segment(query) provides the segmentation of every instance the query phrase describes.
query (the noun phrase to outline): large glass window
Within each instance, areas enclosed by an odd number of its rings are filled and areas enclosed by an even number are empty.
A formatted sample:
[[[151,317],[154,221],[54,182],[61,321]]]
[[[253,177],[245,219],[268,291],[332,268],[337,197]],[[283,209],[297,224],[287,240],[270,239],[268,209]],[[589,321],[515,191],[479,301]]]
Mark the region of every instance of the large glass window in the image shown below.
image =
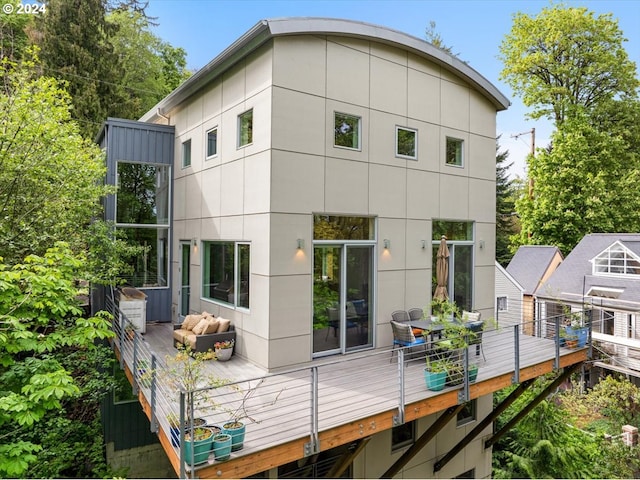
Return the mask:
[[[116,226],[120,233],[121,237],[133,245],[142,247],[142,253],[131,260],[132,273],[123,278],[129,285],[137,287],[166,287],[168,283],[169,213],[169,204],[170,166],[162,165],[117,162]]]
[[[417,159],[417,132],[416,130],[400,127],[396,127],[396,156]]]
[[[238,141],[238,146],[241,147],[253,143],[253,110],[248,111],[243,113],[238,117],[238,130],[239,134]]]
[[[606,274],[615,275],[640,275],[640,260],[620,243],[616,243],[593,259],[593,274],[598,275]]]
[[[248,243],[218,241],[203,241],[204,249],[203,282],[203,297],[242,308],[249,308],[250,266],[250,247]]]
[[[314,220],[313,338],[314,353],[316,356],[344,352],[373,346],[373,287],[375,238],[374,219],[370,217],[347,217],[324,215],[315,215]]]
[[[334,146],[356,149],[360,149],[360,127],[361,121],[360,117],[336,112],[334,119]]]
[[[449,267],[447,283],[447,289],[449,297],[457,306],[461,310],[473,310],[473,222],[459,221],[451,221],[433,220],[432,237],[432,294],[437,286],[436,273],[437,251],[443,234],[447,239],[447,243],[449,250]]]

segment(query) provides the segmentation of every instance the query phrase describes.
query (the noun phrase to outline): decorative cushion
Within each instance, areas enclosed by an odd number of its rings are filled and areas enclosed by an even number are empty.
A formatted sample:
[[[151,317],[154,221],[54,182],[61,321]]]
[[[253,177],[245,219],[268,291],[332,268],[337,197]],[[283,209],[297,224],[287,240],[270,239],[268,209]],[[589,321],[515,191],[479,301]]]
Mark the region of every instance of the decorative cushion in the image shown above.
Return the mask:
[[[204,318],[198,322],[196,326],[194,326],[192,330],[195,335],[202,335],[208,327],[209,323],[208,319]]]
[[[192,314],[186,316],[181,328],[187,330],[193,330],[193,329],[199,322],[203,317],[201,316],[203,315],[196,315]]]
[[[414,328],[412,329],[414,336],[418,337],[423,335],[423,330],[419,328]]]
[[[209,317],[206,328],[203,333],[206,334],[211,334],[216,333],[219,327],[219,320],[212,317]]]
[[[184,342],[186,346],[188,344],[194,351],[196,348],[196,342],[197,336],[194,334],[189,334],[185,336],[185,340]]]
[[[173,338],[180,343],[184,343],[185,341],[185,337],[188,335],[192,332],[184,329],[178,329],[173,331]]]
[[[220,333],[228,331],[231,322],[229,319],[225,319],[220,317],[218,317],[219,324],[218,326],[217,333]]]

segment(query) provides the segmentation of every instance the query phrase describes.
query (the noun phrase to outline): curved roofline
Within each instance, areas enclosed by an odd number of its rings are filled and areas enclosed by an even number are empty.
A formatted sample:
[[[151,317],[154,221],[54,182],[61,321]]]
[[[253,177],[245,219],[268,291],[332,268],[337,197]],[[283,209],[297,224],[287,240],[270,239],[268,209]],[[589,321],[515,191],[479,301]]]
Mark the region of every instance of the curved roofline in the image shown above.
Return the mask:
[[[141,118],[142,121],[153,121],[158,119],[198,91],[201,87],[272,38],[281,36],[307,34],[332,35],[361,38],[402,48],[426,58],[467,81],[485,95],[498,111],[505,110],[510,104],[509,100],[489,81],[466,63],[425,41],[418,38],[393,29],[368,23],[342,19],[303,17],[292,17],[261,20],[222,52],[162,100]]]

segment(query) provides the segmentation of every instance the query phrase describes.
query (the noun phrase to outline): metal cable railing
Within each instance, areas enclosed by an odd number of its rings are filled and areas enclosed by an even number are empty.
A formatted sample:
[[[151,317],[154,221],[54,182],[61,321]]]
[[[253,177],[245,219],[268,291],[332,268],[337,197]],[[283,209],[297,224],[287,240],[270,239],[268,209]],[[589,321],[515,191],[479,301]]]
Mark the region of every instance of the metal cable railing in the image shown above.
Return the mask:
[[[235,455],[246,455],[298,439],[305,439],[304,456],[320,452],[318,436],[322,432],[384,412],[395,411],[394,424],[403,424],[406,406],[441,393],[428,391],[425,386],[424,369],[426,362],[434,353],[434,346],[405,348],[373,350],[280,373],[216,385],[206,382],[189,391],[169,380],[169,366],[154,353],[149,343],[135,330],[113,301],[109,300],[106,306],[114,316],[113,327],[116,335],[112,341],[120,356],[121,365],[130,371],[135,392],[142,392],[151,409],[151,427],[153,431],[162,430],[170,440],[181,465],[180,477],[217,461],[209,458],[200,466],[179,447],[185,444],[185,434],[197,417],[202,417],[208,426],[222,426],[237,415],[252,426],[247,431],[243,450]],[[513,383],[519,383],[518,372],[525,367],[553,359],[557,369],[561,356],[569,350],[559,345],[561,317],[545,320],[549,325],[542,326],[537,322],[485,329],[481,334],[482,353],[473,344],[465,348],[449,349],[447,355],[458,362],[458,369],[449,381],[458,392],[458,403],[470,400],[470,369],[479,364],[478,381],[509,372],[513,373]],[[171,418],[179,420],[179,427],[172,432]]]

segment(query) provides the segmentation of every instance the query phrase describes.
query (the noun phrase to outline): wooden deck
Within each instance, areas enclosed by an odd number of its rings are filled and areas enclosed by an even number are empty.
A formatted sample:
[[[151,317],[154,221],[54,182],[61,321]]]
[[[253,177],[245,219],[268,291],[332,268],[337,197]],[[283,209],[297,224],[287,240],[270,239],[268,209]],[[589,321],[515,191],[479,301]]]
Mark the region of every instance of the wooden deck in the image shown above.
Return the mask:
[[[212,455],[208,462],[195,467],[195,471],[180,463],[180,451],[169,442],[166,414],[179,411],[179,398],[168,398],[168,391],[159,384],[141,389],[139,398],[149,418],[157,420],[159,437],[177,473],[202,478],[242,478],[299,459],[315,451],[323,451],[392,428],[399,420],[409,421],[436,413],[450,406],[497,391],[505,387],[587,359],[587,349],[571,350],[560,347],[557,359],[555,341],[516,333],[512,327],[483,333],[483,347],[486,361],[471,347],[470,359],[480,365],[477,382],[468,385],[468,398],[464,397],[464,386],[449,387],[439,392],[427,391],[423,375],[425,356],[424,351],[415,351],[399,364],[397,354],[391,355],[391,349],[379,349],[315,361],[293,371],[270,374],[238,356],[227,362],[207,362],[207,368],[217,376],[235,381],[240,389],[257,388],[246,404],[248,413],[258,422],[248,424],[244,449],[232,454],[232,458],[224,462],[215,462]],[[131,370],[132,360],[155,355],[157,368],[162,368],[163,359],[176,353],[171,340],[171,324],[149,324],[145,336],[137,335],[135,353],[132,348],[134,341],[114,342],[115,349],[125,361],[129,378],[133,381]],[[213,397],[218,408],[201,412],[210,425],[220,425],[228,419],[228,410],[239,405],[238,391],[226,387],[215,390]],[[516,337],[519,345],[516,351]]]

